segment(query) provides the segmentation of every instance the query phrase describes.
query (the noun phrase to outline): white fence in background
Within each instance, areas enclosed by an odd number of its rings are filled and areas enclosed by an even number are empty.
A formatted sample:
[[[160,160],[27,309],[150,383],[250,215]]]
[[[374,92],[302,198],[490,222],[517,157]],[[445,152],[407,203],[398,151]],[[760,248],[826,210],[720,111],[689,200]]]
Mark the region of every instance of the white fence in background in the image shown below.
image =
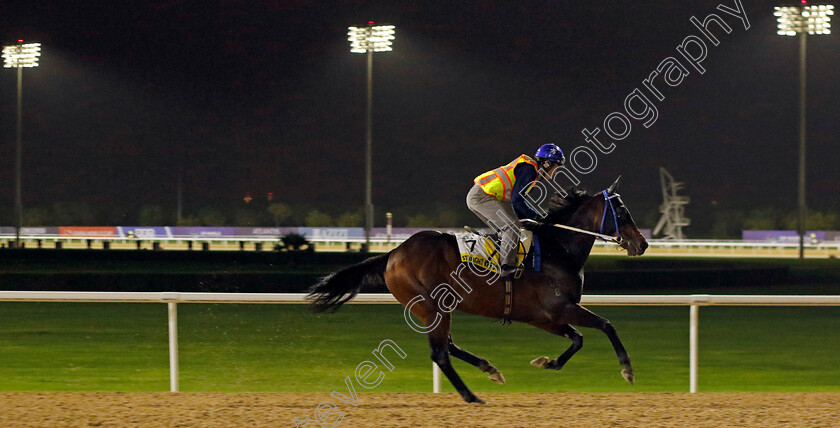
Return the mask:
[[[176,393],[179,389],[177,303],[246,303],[269,304],[306,304],[305,293],[190,293],[164,292],[64,292],[42,291],[0,291],[0,301],[33,302],[143,302],[164,303],[168,304],[168,317],[170,372],[170,390]],[[581,304],[588,305],[632,306],[689,306],[689,363],[690,367],[689,392],[697,392],[699,306],[840,306],[840,295],[717,295],[693,294],[689,295],[584,295]],[[398,303],[391,294],[379,293],[358,294],[350,303],[363,304],[394,304]],[[433,363],[433,392],[440,392],[440,375],[437,368]]]
[[[206,237],[190,236],[156,237],[147,238],[143,237],[131,238],[116,236],[87,236],[30,235],[20,237],[26,248],[55,248],[59,247],[67,249],[101,249],[106,248],[115,250],[144,249],[169,250],[214,250],[273,251],[275,245],[281,243],[278,236],[228,236]],[[648,254],[682,256],[765,257],[798,257],[799,242],[748,241],[738,240],[712,240],[692,239],[679,241],[665,240],[649,240]],[[315,245],[316,251],[338,252],[343,251],[358,251],[364,242],[365,238],[333,237],[314,237],[307,240]],[[823,241],[817,242],[805,241],[806,257],[840,257],[840,241]],[[406,239],[405,234],[389,238],[371,238],[371,252],[388,252]],[[593,251],[603,254],[618,248],[615,244],[596,242]],[[14,240],[14,235],[0,234],[0,241],[5,245]]]

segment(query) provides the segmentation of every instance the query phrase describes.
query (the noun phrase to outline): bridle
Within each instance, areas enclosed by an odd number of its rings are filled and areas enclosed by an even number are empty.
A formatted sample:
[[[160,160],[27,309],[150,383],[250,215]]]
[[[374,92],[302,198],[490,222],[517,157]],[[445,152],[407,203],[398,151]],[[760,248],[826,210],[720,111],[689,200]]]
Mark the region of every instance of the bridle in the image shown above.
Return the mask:
[[[605,201],[605,205],[604,210],[601,221],[599,233],[603,234],[603,229],[607,214],[607,208],[609,207],[611,211],[614,222],[615,227],[614,232],[615,230],[616,237],[619,237],[618,230],[619,230],[616,212],[612,202],[612,199],[620,196],[617,192],[612,195],[608,195],[606,190],[603,190],[602,193],[604,197]]]
[[[611,242],[622,246],[624,239],[619,235],[617,214],[613,205],[612,199],[621,196],[616,193],[609,195],[605,189],[601,193],[603,194],[605,201],[605,205],[600,224],[599,234],[597,233],[561,224],[552,224],[552,226],[568,230],[593,236],[606,242]],[[608,208],[611,213],[615,227],[615,236],[612,236],[603,234],[604,224],[607,218]]]

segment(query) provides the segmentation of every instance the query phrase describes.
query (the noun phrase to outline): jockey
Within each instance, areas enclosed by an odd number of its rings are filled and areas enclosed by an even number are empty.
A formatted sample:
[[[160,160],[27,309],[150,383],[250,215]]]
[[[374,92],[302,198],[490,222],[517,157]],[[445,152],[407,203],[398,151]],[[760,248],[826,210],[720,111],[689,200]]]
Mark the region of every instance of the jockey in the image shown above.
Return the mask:
[[[542,175],[550,177],[554,169],[565,164],[565,157],[557,145],[549,143],[541,146],[536,152],[534,158],[523,154],[507,164],[477,176],[474,180],[474,185],[468,193],[466,200],[468,208],[492,229],[498,231],[500,240],[500,260],[503,277],[513,273],[517,267],[516,251],[519,243],[519,219],[533,219],[538,216],[528,205],[523,196]]]

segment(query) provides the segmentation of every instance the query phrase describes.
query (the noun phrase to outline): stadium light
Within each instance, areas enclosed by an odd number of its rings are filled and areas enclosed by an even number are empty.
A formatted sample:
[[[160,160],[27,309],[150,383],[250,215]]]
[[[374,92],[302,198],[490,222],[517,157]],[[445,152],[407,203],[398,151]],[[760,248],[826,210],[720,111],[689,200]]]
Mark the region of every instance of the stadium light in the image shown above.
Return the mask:
[[[805,33],[813,35],[816,34],[830,34],[830,18],[834,13],[834,5],[810,5],[804,3],[799,6],[787,6],[775,7],[774,15],[777,17],[777,35],[793,36]]]
[[[800,36],[799,74],[800,86],[799,100],[800,104],[799,148],[798,185],[798,211],[799,259],[804,258],[804,246],[807,211],[805,194],[806,166],[806,41],[808,35],[825,35],[830,34],[830,18],[834,13],[834,6],[825,4],[817,5],[809,5],[806,0],[800,0],[801,4],[793,6],[785,6],[775,7],[774,14],[777,18],[777,34],[785,36]]]
[[[390,51],[396,28],[392,25],[374,26],[374,22],[370,20],[368,27],[348,27],[348,40],[351,44],[351,53],[367,53],[367,100],[366,123],[366,161],[365,172],[366,176],[365,197],[365,246],[364,251],[370,251],[370,233],[373,226],[372,181],[372,73],[373,53]]]
[[[22,221],[22,177],[22,144],[21,140],[22,130],[22,68],[37,67],[40,54],[40,43],[32,43],[24,44],[22,40],[18,40],[18,44],[5,46],[3,47],[2,56],[4,60],[4,68],[17,68],[17,120],[16,143],[16,163],[15,224],[15,248],[21,248],[20,233]]]
[[[391,51],[392,40],[394,40],[394,26],[374,26],[370,25],[367,27],[349,27],[348,39],[351,43],[351,53],[366,53],[370,51],[376,52]]]

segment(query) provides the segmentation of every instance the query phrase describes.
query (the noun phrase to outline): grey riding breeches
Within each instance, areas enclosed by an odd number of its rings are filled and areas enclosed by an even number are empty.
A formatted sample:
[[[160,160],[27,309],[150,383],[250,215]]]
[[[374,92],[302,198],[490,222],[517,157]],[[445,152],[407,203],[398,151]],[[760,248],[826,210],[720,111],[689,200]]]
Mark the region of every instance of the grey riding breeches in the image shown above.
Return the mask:
[[[484,192],[477,183],[469,190],[466,200],[468,208],[493,230],[499,232],[500,242],[500,263],[512,266],[517,266],[516,253],[520,239],[519,232],[520,224],[510,202],[499,201],[495,197]]]

